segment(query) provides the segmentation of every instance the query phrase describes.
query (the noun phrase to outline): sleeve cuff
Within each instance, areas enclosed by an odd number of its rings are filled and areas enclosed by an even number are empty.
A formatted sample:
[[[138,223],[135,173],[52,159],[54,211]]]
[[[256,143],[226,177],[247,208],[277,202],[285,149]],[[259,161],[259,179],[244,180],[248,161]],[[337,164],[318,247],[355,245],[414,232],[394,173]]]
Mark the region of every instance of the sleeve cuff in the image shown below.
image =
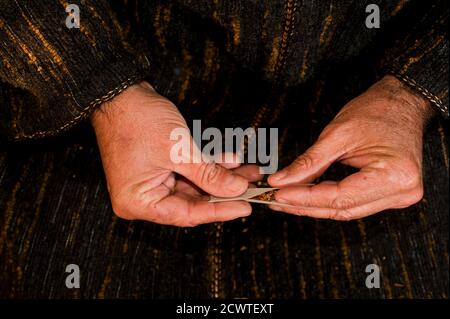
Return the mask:
[[[406,74],[402,74],[393,70],[390,70],[387,72],[403,82],[415,91],[419,93],[429,101],[430,101],[435,110],[439,113],[445,118],[449,118],[449,110],[448,103],[446,103],[437,96],[431,92],[425,87],[417,82]]]
[[[33,112],[28,112],[22,115],[20,119],[20,127],[27,129],[17,130],[13,134],[14,140],[22,140],[49,137],[65,132],[90,116],[95,109],[101,104],[113,98],[130,86],[144,79],[148,72],[148,60],[144,57],[137,59],[123,56],[115,62],[100,66],[94,70],[93,69],[89,80],[76,84],[75,88],[71,88],[70,94],[57,95],[49,98],[44,102],[56,107],[45,108],[37,114]],[[142,60],[147,62],[147,65],[142,64]]]

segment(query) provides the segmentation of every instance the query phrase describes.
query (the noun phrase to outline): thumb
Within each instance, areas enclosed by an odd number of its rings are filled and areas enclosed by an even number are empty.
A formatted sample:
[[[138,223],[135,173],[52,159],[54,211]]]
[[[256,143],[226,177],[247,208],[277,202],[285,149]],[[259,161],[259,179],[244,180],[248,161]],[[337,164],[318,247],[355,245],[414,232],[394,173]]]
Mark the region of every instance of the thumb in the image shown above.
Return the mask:
[[[344,153],[335,141],[326,139],[320,140],[320,139],[304,153],[294,160],[292,164],[282,170],[275,173],[268,178],[269,184],[273,186],[282,186],[295,183],[310,183],[325,172],[328,167]]]
[[[175,171],[180,174],[208,193],[220,197],[230,197],[237,196],[245,192],[248,187],[248,181],[243,177],[238,175],[234,175],[233,172],[215,163],[209,163],[204,162],[200,163],[189,163],[177,165]]]
[[[186,151],[182,152],[184,160],[173,166],[172,170],[177,173],[183,176],[192,182],[206,192],[215,196],[222,197],[232,197],[237,196],[245,192],[248,187],[248,181],[244,177],[233,174],[233,172],[219,165],[203,156],[197,146],[190,137],[186,139],[190,141],[186,147]],[[190,133],[186,130],[185,136]]]

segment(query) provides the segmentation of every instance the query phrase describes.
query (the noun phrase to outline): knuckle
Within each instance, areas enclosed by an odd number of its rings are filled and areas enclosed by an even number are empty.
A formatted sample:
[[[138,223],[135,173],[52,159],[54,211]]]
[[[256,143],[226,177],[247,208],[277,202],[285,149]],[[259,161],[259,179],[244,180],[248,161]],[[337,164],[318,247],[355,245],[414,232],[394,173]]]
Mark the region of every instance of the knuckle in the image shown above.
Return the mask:
[[[337,198],[333,200],[330,207],[338,210],[347,210],[351,208],[355,207],[355,201],[351,196],[345,195],[341,195],[343,196],[338,196]]]
[[[343,210],[339,210],[335,217],[335,220],[344,221],[349,221],[353,219],[354,219],[353,214],[347,209],[341,209]]]
[[[201,224],[200,223],[195,217],[194,219],[192,215],[189,211],[187,215],[179,222],[175,224],[178,226],[184,228],[192,228],[197,226]]]
[[[424,194],[424,190],[422,184],[411,191],[409,193],[405,198],[403,202],[403,207],[407,207],[415,204],[419,202],[423,199]]]
[[[350,210],[346,209],[331,209],[329,214],[328,219],[340,221],[348,221],[353,219],[353,215]]]
[[[355,130],[365,126],[367,124],[360,120],[355,118],[356,119],[341,121],[334,121],[327,125],[319,136],[319,140],[326,139],[340,139],[344,135],[354,134]]]
[[[220,178],[220,175],[221,171],[219,166],[214,163],[204,163],[201,169],[202,175],[201,179],[202,183],[208,184],[212,184],[218,182]]]
[[[183,220],[179,226],[185,228],[192,228],[197,226],[201,224],[201,222],[197,219],[199,218],[193,218],[189,213],[188,217],[183,219]]]
[[[337,219],[339,215],[339,210],[337,209],[331,209],[329,215],[328,214],[328,219],[337,220]]]
[[[294,166],[297,168],[308,169],[313,167],[314,165],[314,159],[310,152],[307,152],[298,157],[294,160]]]
[[[128,220],[133,220],[134,218],[130,210],[130,206],[127,201],[123,200],[124,199],[118,196],[112,196],[111,199],[112,210],[117,217]]]
[[[407,175],[404,182],[403,183],[404,189],[409,190],[416,190],[421,187],[420,186],[422,182],[422,179],[420,174],[416,173],[412,174]]]
[[[396,179],[392,182],[397,182],[397,183],[402,191],[413,191],[421,187],[422,181],[422,177],[420,169],[418,164],[411,161],[405,161],[402,165],[402,167],[394,177]]]
[[[332,122],[333,123],[329,123],[322,131],[319,136],[318,140],[321,140],[326,139],[332,137],[334,137],[341,128],[342,130],[343,124],[339,124]]]
[[[192,228],[197,226],[200,225],[200,222],[194,221],[190,220],[192,221],[190,221],[186,224],[185,228]]]
[[[191,220],[186,220],[179,223],[173,225],[175,225],[179,227],[186,228],[192,228],[198,226],[199,224]]]
[[[138,194],[123,191],[118,193],[111,196],[111,200],[112,208],[116,216],[128,220],[134,220],[144,216],[146,220],[153,221],[157,221],[161,219],[161,213],[156,211],[153,206],[148,203],[145,198],[146,197],[138,196]]]

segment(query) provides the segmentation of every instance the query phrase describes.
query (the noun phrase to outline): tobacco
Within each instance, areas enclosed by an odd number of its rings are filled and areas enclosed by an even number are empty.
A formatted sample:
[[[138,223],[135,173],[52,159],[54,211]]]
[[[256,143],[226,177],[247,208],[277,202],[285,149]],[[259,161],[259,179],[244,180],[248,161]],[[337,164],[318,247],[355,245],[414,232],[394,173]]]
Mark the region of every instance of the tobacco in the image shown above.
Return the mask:
[[[275,201],[275,195],[277,191],[278,190],[272,190],[254,197],[251,199],[255,199],[265,201]]]

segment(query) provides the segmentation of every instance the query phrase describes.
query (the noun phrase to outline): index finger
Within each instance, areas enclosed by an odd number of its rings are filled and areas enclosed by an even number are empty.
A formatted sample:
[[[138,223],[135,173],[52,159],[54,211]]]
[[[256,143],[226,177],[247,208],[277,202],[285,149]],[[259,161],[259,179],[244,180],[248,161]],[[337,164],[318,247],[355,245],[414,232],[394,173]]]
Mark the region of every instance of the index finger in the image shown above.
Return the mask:
[[[282,202],[297,206],[323,208],[342,209],[349,209],[363,205],[391,195],[395,192],[394,188],[387,185],[386,180],[383,176],[384,174],[382,170],[368,169],[363,169],[357,173],[351,175],[339,182],[323,182],[313,186],[288,186],[279,190],[276,194],[276,200]]]
[[[143,218],[157,223],[185,227],[190,227],[202,224],[227,221],[250,215],[251,211],[251,205],[243,201],[238,201],[215,203],[211,203],[206,200],[200,199],[191,199],[174,194],[166,197],[149,209],[149,214]]]

